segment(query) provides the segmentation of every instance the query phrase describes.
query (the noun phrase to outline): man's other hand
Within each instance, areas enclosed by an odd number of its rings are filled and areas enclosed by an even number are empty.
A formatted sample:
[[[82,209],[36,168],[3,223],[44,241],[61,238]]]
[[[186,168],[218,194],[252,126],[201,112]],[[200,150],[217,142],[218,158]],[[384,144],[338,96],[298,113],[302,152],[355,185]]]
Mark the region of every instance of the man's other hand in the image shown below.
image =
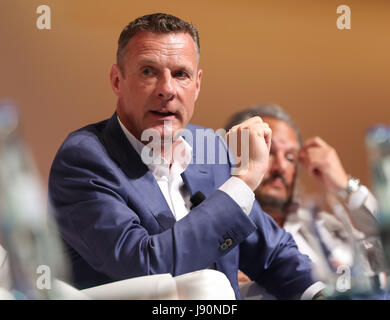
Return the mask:
[[[322,183],[327,190],[336,193],[347,187],[348,181],[348,176],[344,169],[335,149],[326,143],[325,141],[318,137],[314,137],[304,142],[299,152],[299,160],[303,165],[316,179]]]

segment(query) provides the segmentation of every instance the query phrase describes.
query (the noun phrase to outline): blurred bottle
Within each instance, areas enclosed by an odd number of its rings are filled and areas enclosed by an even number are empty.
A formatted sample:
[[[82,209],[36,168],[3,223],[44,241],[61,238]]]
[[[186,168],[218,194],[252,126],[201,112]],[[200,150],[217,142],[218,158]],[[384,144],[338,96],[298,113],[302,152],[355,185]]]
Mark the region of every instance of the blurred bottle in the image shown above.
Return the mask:
[[[380,239],[384,254],[386,267],[390,266],[390,126],[382,125],[376,125],[368,130],[366,137],[366,145],[371,174],[371,178],[374,192],[378,201],[378,217],[380,232]]]
[[[46,193],[40,182],[39,176],[32,157],[19,132],[19,122],[18,111],[14,102],[6,101],[0,101],[0,242],[7,252],[11,285],[10,292],[17,299],[55,299],[57,293],[53,281],[55,277],[68,281],[68,267],[63,255],[55,223],[51,219],[51,215],[47,214]]]

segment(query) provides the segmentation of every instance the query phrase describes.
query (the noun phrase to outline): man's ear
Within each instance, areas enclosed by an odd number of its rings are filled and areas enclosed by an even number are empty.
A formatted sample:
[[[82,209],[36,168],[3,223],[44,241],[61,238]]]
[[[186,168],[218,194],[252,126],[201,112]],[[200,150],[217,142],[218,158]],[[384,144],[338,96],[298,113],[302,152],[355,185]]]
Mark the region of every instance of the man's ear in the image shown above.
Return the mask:
[[[111,68],[110,75],[110,82],[113,90],[117,97],[120,98],[121,93],[120,90],[120,83],[122,80],[123,79],[122,74],[120,68],[117,64],[113,64]]]
[[[203,71],[200,69],[198,72],[198,74],[196,82],[196,86],[195,101],[197,100],[200,90],[200,88],[202,76]]]

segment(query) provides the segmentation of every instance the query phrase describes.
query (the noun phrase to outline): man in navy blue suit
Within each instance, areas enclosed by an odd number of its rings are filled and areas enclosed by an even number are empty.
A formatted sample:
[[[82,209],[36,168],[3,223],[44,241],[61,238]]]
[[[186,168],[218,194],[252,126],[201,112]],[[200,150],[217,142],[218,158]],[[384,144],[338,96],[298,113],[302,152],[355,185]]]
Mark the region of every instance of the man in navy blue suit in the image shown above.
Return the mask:
[[[118,42],[117,63],[112,66],[110,76],[112,88],[118,99],[116,111],[111,118],[85,127],[69,135],[59,150],[52,164],[49,181],[49,196],[54,207],[61,234],[72,262],[75,286],[83,288],[123,279],[151,274],[170,273],[174,276],[213,267],[226,275],[235,291],[236,297],[240,298],[237,276],[238,267],[279,299],[311,298],[319,292],[320,286],[312,280],[310,259],[299,252],[291,236],[277,226],[254,199],[254,191],[261,181],[267,168],[272,130],[258,117],[252,118],[232,128],[227,135],[228,140],[235,136],[247,136],[248,161],[233,172],[225,141],[218,135],[201,127],[189,125],[200,88],[202,72],[199,68],[199,39],[197,30],[193,25],[173,16],[165,14],[151,14],[136,19],[123,29]]]

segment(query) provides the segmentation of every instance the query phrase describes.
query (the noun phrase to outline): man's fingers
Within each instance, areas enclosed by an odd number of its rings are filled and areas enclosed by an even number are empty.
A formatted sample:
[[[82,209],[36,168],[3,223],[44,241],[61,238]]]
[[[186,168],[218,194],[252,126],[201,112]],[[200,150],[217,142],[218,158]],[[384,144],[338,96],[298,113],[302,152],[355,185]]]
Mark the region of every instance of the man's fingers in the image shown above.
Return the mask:
[[[262,121],[261,117],[256,116],[246,120],[238,125],[234,126],[226,133],[227,141],[229,141],[229,135],[233,134],[234,133],[239,135],[240,134],[245,130],[249,130],[249,135],[250,137],[251,133],[256,135],[262,138],[264,138],[268,148],[269,150],[271,145],[272,131],[269,127],[268,123]]]
[[[325,155],[322,148],[318,147],[310,147],[312,148],[305,149],[301,149],[299,152],[299,160],[303,162],[304,164],[306,163],[307,165],[310,164],[318,165],[322,163],[324,159]]]
[[[302,146],[301,149],[306,149],[312,147],[327,147],[328,145],[324,140],[317,136],[312,138],[311,138],[305,141]]]
[[[240,129],[248,129],[256,125],[260,125],[264,123],[261,117],[257,116],[250,118],[234,126],[229,130],[234,131],[236,131]]]
[[[272,135],[272,131],[268,126],[264,128],[264,138],[267,145],[269,152],[271,148]]]

